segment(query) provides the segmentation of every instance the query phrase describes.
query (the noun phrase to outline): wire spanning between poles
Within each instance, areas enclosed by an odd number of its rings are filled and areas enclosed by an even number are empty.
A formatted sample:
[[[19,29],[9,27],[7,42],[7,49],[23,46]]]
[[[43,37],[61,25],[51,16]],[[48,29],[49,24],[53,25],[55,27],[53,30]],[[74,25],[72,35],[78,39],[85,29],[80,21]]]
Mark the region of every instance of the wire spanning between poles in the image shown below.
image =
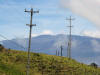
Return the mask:
[[[12,40],[10,40],[6,37],[4,35],[0,34],[0,38],[1,37],[6,40],[9,40],[9,42],[17,46],[19,46],[19,47],[24,49],[25,51],[26,48],[16,42]]]
[[[25,24],[28,25],[30,28],[29,36],[29,40],[28,53],[27,66],[27,68],[26,75],[30,75],[30,55],[31,43],[31,36],[32,30],[32,26],[36,26],[36,24],[32,24],[33,13],[39,13],[39,11],[34,11],[32,7],[30,11],[27,11],[25,8],[25,12],[27,12],[31,14],[30,23],[31,24]]]
[[[69,58],[71,58],[71,51],[72,39],[72,29],[73,25],[72,27],[72,21],[76,19],[73,19],[70,15],[70,18],[65,20],[69,20],[70,25],[68,26],[69,28],[69,38],[68,43],[67,56]]]

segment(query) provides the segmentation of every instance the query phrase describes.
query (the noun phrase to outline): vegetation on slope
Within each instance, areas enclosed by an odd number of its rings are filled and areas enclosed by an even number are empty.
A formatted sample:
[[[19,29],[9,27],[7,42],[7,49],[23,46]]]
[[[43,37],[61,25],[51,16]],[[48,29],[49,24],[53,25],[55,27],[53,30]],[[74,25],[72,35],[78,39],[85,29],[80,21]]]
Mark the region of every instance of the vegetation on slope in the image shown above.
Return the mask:
[[[80,63],[79,63],[76,61],[72,59],[70,59],[63,57],[56,56],[50,55],[41,54],[37,53],[31,53],[30,64],[30,75],[100,75],[100,69],[98,68],[93,67]],[[2,46],[0,46],[0,75],[26,75],[26,71],[27,57],[27,52],[19,51],[14,50],[6,49]]]

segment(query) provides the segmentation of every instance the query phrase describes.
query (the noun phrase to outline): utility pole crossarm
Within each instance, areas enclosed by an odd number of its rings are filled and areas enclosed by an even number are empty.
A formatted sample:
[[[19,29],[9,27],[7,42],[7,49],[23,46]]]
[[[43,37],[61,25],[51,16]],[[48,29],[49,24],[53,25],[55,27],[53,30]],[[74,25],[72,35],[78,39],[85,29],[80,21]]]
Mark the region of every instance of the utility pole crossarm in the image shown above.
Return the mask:
[[[74,27],[72,25],[72,21],[75,20],[75,19],[70,16],[69,20],[67,17],[66,21],[67,19],[70,23],[71,24],[67,27]]]
[[[29,11],[25,9],[24,13],[25,12],[29,12],[30,14],[30,12],[35,13],[39,13],[39,9],[38,11],[33,11],[33,8],[31,8],[31,11]]]
[[[75,18],[73,18],[70,16],[70,18],[65,19],[67,20],[75,20]]]
[[[34,11],[34,13],[39,13],[39,9],[38,11]]]
[[[36,26],[36,24],[32,24],[31,26]],[[25,24],[28,26],[30,26],[30,24]]]

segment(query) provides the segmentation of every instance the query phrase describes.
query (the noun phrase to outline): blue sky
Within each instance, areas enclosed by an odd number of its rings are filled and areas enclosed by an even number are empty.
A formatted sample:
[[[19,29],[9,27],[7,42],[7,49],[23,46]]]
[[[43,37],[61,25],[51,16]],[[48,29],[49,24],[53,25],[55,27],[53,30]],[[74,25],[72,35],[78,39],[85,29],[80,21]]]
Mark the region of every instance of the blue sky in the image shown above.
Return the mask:
[[[72,22],[73,27],[72,32],[75,35],[83,35],[83,32],[86,31],[93,31],[97,30],[96,26],[92,22],[85,18],[80,16],[77,14],[76,14],[69,9],[65,8],[62,7],[60,3],[60,0],[0,0],[0,34],[1,34],[8,38],[9,39],[15,38],[19,38],[28,37],[29,29],[30,28],[26,26],[30,21],[30,15],[29,13],[25,13],[24,11],[25,7],[29,11],[32,6],[34,9],[35,10],[40,10],[40,13],[38,14],[34,14],[33,19],[33,24],[37,24],[37,26],[35,27],[33,27],[32,33],[33,37],[35,35],[52,34],[68,34],[69,29],[68,28],[67,26],[69,25],[69,21],[66,21],[66,18],[69,18],[71,16],[76,19]],[[0,40],[4,39],[0,37]],[[46,32],[47,30],[47,34]]]

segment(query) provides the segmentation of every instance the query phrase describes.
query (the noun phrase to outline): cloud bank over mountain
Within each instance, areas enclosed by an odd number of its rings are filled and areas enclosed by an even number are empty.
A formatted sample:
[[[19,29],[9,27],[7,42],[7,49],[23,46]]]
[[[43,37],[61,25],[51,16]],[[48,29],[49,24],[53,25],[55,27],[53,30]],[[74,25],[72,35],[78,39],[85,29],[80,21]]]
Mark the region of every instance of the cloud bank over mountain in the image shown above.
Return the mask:
[[[88,30],[82,32],[82,34],[83,36],[87,36],[96,38],[100,38],[100,31],[97,30],[95,31],[90,30],[92,31],[86,31]]]
[[[54,35],[54,33],[50,30],[45,30],[39,34],[32,34],[32,37],[34,37],[42,35]]]

